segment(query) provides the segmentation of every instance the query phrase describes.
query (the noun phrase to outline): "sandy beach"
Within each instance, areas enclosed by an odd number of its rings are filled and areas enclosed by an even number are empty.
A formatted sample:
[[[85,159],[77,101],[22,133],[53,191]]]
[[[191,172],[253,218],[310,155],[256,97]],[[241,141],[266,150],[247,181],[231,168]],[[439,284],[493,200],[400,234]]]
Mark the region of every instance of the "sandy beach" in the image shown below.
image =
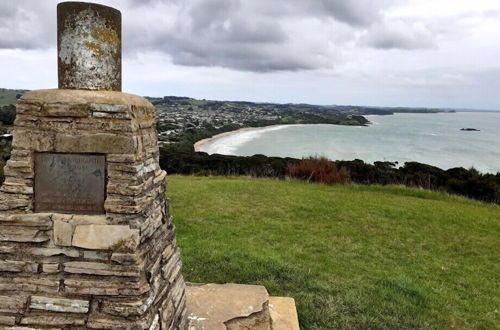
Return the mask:
[[[270,125],[272,126],[258,127],[247,127],[232,131],[221,133],[205,139],[198,141],[194,144],[194,148],[196,152],[204,152],[203,147],[207,145],[211,144],[220,139],[226,137],[244,132],[251,131],[266,129],[273,127],[290,126],[288,125]]]

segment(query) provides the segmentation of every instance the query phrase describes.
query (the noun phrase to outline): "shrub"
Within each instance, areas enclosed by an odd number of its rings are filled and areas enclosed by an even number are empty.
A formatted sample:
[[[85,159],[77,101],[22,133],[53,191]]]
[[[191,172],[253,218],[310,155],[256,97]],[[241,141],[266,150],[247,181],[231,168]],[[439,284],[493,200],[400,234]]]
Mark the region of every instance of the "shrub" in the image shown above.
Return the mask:
[[[4,123],[2,124],[9,125],[13,125],[16,115],[16,109],[15,105],[5,105],[7,106],[0,107],[0,121]]]
[[[349,173],[345,167],[338,169],[335,163],[324,157],[309,157],[295,164],[289,164],[287,170],[290,177],[311,182],[315,182],[329,184],[345,183],[350,182],[350,177]]]

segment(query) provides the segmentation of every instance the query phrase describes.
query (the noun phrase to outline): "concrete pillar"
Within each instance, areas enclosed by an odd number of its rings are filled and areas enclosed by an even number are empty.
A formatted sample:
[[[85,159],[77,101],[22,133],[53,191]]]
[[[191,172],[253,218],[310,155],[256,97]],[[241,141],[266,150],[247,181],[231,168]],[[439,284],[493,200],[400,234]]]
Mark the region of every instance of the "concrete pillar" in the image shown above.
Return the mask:
[[[121,14],[118,10],[102,5],[80,2],[64,2],[57,5],[58,31],[58,76],[60,89],[76,89],[121,91]]]

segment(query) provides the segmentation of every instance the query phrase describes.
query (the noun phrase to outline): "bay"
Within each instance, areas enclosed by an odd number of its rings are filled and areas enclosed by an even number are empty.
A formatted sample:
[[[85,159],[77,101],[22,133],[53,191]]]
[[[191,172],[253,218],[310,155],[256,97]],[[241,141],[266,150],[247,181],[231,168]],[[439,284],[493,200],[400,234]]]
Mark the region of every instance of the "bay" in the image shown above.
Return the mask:
[[[260,154],[271,156],[301,158],[311,156],[324,156],[333,160],[347,160],[360,159],[369,163],[377,161],[397,161],[401,166],[405,162],[414,161],[436,166],[445,169],[454,167],[475,168],[479,171],[493,173],[500,172],[500,113],[490,112],[460,112],[454,113],[420,114],[398,114],[387,116],[365,116],[372,124],[366,127],[331,125],[282,125],[238,131],[208,140],[199,146],[197,150],[211,153],[245,156]],[[462,131],[461,128],[474,128],[480,131]]]

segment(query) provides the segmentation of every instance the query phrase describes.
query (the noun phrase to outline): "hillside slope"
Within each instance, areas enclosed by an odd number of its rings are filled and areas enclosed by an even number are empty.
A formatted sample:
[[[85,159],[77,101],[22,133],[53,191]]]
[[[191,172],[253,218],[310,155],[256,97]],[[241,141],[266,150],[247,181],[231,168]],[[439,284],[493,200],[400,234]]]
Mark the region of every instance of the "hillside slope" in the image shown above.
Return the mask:
[[[327,186],[294,182],[240,178],[170,176],[168,193],[182,251],[184,276],[190,282],[233,282],[265,285],[272,295],[293,296],[296,300],[302,329],[431,328],[500,328],[500,293],[498,284],[500,240],[500,208],[461,198],[423,191],[397,187],[355,186]]]
[[[19,95],[21,95],[28,91],[26,90],[18,90],[10,89],[0,88],[0,106],[12,104],[16,104]]]

